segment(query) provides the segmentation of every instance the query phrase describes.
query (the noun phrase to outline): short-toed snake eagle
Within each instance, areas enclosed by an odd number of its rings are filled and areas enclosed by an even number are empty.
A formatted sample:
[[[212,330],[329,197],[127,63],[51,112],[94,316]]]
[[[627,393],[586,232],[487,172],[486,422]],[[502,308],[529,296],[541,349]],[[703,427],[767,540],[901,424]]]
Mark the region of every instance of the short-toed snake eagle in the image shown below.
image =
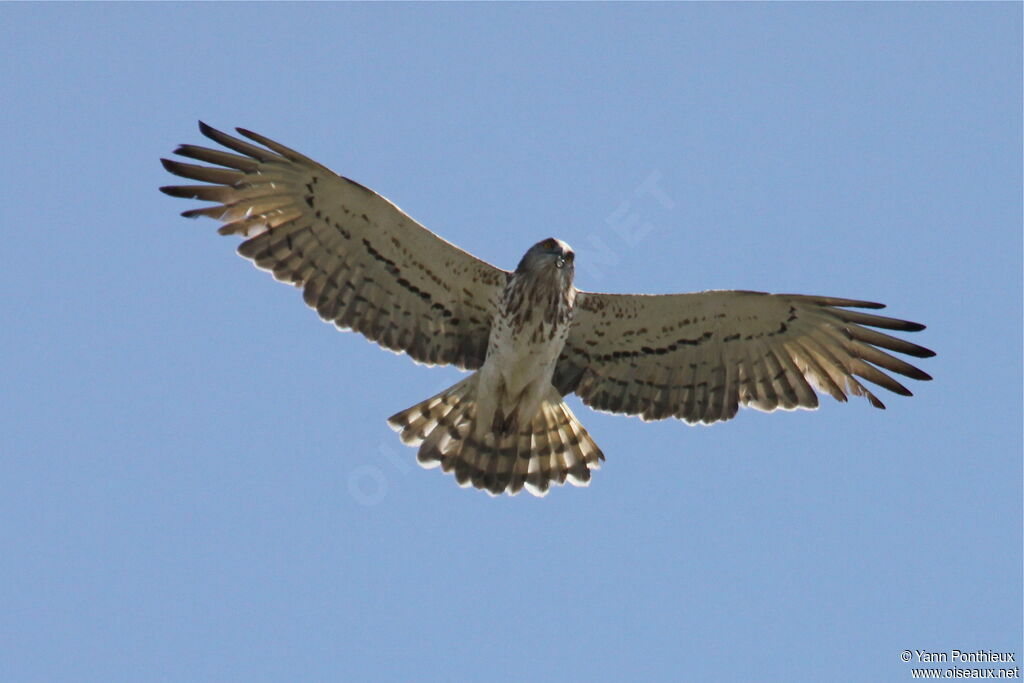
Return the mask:
[[[211,201],[215,205],[184,211],[186,217],[207,216],[223,222],[219,232],[244,236],[238,252],[283,281],[302,287],[304,299],[324,319],[425,364],[451,364],[475,372],[452,387],[388,419],[406,444],[419,445],[419,463],[454,473],[456,481],[492,492],[545,494],[552,483],[586,485],[604,455],[562,399],[573,391],[591,408],[653,420],[675,417],[691,423],[729,420],[743,404],[765,411],[817,407],[817,390],[844,402],[849,394],[865,396],[876,408],[885,407],[858,377],[908,397],[912,393],[884,371],[923,381],[931,377],[885,350],[925,358],[934,352],[872,328],[914,332],[923,325],[850,309],[880,309],[882,304],[842,298],[740,291],[715,291],[668,295],[605,294],[580,291],[573,286],[574,253],[566,243],[549,237],[530,247],[514,271],[505,271],[472,256],[423,227],[382,196],[261,135],[237,128],[250,143],[200,123],[201,133],[232,151],[180,145],[175,153],[213,166],[163,159],[164,168],[176,175],[206,184],[162,187],[168,195]]]

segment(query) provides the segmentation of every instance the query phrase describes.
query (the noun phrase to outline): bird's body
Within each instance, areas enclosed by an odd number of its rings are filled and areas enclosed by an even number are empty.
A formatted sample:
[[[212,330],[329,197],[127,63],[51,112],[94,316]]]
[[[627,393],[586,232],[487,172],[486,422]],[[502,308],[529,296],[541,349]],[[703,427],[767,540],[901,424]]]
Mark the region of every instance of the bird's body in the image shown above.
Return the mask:
[[[573,285],[574,254],[566,243],[550,237],[532,246],[512,273],[493,267],[437,237],[378,194],[265,137],[238,129],[258,146],[200,124],[202,132],[233,152],[183,145],[176,152],[215,167],[163,160],[173,174],[211,184],[160,188],[170,195],[216,201],[214,206],[184,212],[189,217],[204,215],[224,221],[221,233],[247,236],[238,251],[282,280],[301,286],[306,303],[340,328],[356,330],[387,349],[405,352],[420,363],[453,365],[475,372],[458,384],[389,418],[404,442],[418,446],[422,465],[453,472],[458,482],[499,494],[524,488],[542,496],[552,483],[587,484],[604,455],[562,399],[573,391],[593,408],[655,419],[671,417],[705,424],[732,418],[742,404],[766,411],[817,407],[816,389],[844,402],[848,394],[863,395],[876,407],[885,407],[857,376],[904,396],[911,393],[883,370],[924,381],[929,375],[881,349],[922,357],[935,355],[926,349],[873,328],[916,332],[922,325],[848,309],[883,307],[873,302],[831,297],[728,291],[653,296],[583,292]]]
[[[420,446],[419,460],[422,464],[454,471],[457,480],[495,493],[527,487],[532,493],[544,494],[552,481],[585,484],[590,480],[590,467],[596,468],[603,455],[554,388],[551,379],[570,332],[575,308],[576,291],[572,284],[574,253],[566,243],[550,238],[533,246],[514,273],[510,273],[491,326],[486,357],[477,373],[454,387],[391,417],[388,422],[399,431],[404,442]]]
[[[490,333],[487,356],[479,372],[481,392],[487,397],[479,404],[482,416],[493,416],[493,428],[495,432],[514,430],[517,425],[528,423],[536,413],[542,399],[548,395],[555,366],[568,337],[575,308],[575,289],[572,284],[574,254],[566,244],[550,238],[533,247],[540,260],[548,253],[547,263],[534,270],[522,267],[510,276]]]

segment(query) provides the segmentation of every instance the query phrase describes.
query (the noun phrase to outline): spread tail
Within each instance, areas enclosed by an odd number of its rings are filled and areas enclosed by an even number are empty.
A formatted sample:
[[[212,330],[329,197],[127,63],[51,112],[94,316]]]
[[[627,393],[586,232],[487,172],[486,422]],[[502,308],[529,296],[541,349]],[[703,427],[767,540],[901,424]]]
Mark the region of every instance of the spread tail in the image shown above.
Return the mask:
[[[388,422],[406,444],[419,446],[418,461],[425,468],[441,467],[443,472],[453,472],[460,486],[472,485],[496,495],[506,491],[513,496],[524,487],[536,496],[545,496],[552,483],[560,485],[568,481],[575,486],[587,486],[591,477],[591,469],[597,469],[605,456],[554,389],[542,402],[531,422],[516,433],[497,436],[490,428],[480,429],[476,423],[476,396],[477,378],[475,374],[442,392],[389,418]]]

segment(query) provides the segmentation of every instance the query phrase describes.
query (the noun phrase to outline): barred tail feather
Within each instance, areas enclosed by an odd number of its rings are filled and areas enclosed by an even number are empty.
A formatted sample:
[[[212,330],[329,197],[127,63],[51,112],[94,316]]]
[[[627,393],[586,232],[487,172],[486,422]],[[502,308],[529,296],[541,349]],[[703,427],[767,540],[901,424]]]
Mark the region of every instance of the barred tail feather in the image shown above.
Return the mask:
[[[388,421],[407,445],[419,445],[417,460],[425,468],[439,467],[445,472],[452,472],[460,486],[473,486],[494,495],[506,492],[513,496],[525,487],[534,496],[545,496],[552,484],[561,485],[567,481],[576,486],[588,486],[592,469],[598,469],[603,453],[554,389],[541,405],[531,422],[519,432],[500,436],[487,431],[481,439],[476,423],[476,374],[446,390],[392,416]]]

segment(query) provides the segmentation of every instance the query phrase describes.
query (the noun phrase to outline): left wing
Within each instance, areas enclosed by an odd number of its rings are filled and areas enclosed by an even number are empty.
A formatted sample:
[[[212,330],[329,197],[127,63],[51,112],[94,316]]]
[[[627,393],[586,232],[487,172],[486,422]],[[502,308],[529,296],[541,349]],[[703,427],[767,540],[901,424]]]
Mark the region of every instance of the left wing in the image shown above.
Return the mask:
[[[216,165],[204,166],[163,158],[163,166],[174,175],[210,184],[162,187],[171,196],[213,201],[215,205],[183,212],[185,217],[208,216],[224,222],[220,233],[246,236],[238,252],[283,281],[302,287],[305,302],[338,328],[355,330],[385,348],[408,353],[414,360],[429,364],[452,364],[465,369],[479,368],[485,358],[491,323],[509,273],[472,256],[422,226],[382,196],[269,139],[241,128],[237,131],[263,147],[235,138],[200,122],[201,133],[232,151],[183,144],[174,151],[179,155]]]
[[[911,392],[879,368],[919,380],[931,380],[928,374],[880,349],[923,358],[935,355],[933,351],[870,328],[881,328],[908,332],[924,329],[924,325],[847,309],[852,308],[884,308],[882,304],[840,298],[741,291],[713,291],[668,295],[622,295],[579,292],[574,323],[555,371],[553,384],[564,395],[575,391],[593,409],[640,416],[647,421],[675,417],[694,423],[710,423],[734,417],[740,404],[766,411],[818,407],[815,389],[846,402],[848,393],[865,396],[877,409],[885,406],[856,377],[862,378],[896,393],[909,396]]]

